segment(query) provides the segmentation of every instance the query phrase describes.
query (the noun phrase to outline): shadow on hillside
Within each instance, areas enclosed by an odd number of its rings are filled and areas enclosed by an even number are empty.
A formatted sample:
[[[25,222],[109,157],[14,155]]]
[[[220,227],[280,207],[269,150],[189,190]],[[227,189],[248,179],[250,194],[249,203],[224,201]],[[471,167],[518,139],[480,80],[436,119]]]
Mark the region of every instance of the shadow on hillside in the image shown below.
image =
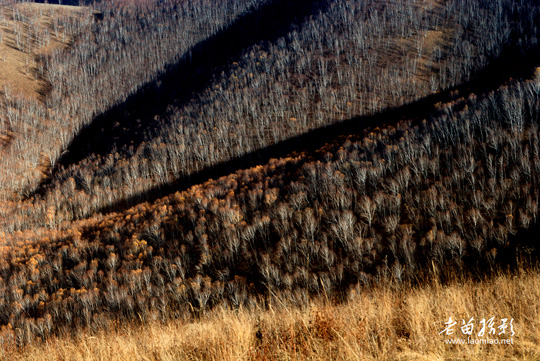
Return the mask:
[[[47,192],[58,170],[79,162],[92,154],[105,156],[115,149],[121,149],[126,146],[132,146],[136,149],[145,139],[145,134],[153,134],[162,126],[161,119],[166,119],[167,108],[172,105],[180,107],[195,97],[209,86],[215,75],[225,70],[236,60],[240,59],[246,49],[253,45],[263,42],[274,42],[279,38],[286,35],[292,26],[299,25],[306,19],[325,9],[330,2],[324,0],[268,0],[263,4],[240,16],[234,23],[193,47],[175,64],[170,65],[157,79],[143,86],[140,90],[106,112],[97,116],[75,136],[53,168],[50,176],[42,181],[25,199],[29,199]]]
[[[99,116],[76,136],[53,170],[75,164],[91,154],[105,155],[113,149],[131,145],[135,147],[145,140],[134,136],[138,132],[151,131],[161,127],[159,115],[166,114],[169,104],[181,106],[207,87],[216,73],[218,74],[239,57],[246,48],[262,41],[271,42],[287,34],[291,26],[325,8],[327,2],[301,0],[291,1],[274,0],[242,16],[232,25],[196,46],[176,64],[172,66],[154,82],[148,84],[124,102]],[[429,118],[438,113],[435,104],[448,102],[471,93],[483,94],[497,88],[512,78],[528,78],[540,63],[539,49],[525,51],[510,47],[502,51],[501,56],[477,74],[473,80],[442,92],[430,95],[417,101],[370,116],[356,117],[343,122],[309,132],[216,165],[149,190],[101,209],[100,212],[119,211],[143,201],[150,201],[177,191],[181,191],[211,178],[215,179],[233,173],[237,170],[265,163],[270,159],[284,157],[292,152],[313,151],[341,136],[356,134],[368,128],[394,123],[403,119],[418,121]],[[36,189],[30,197],[47,191],[51,177]]]
[[[271,159],[284,157],[294,152],[313,152],[343,136],[359,134],[367,129],[394,124],[401,120],[409,120],[418,125],[422,120],[436,117],[440,111],[437,107],[438,103],[447,103],[460,98],[468,98],[470,94],[477,94],[479,99],[485,96],[491,91],[496,89],[514,79],[530,79],[536,66],[540,65],[540,48],[525,52],[512,48],[508,48],[503,51],[501,57],[479,72],[473,80],[439,93],[433,94],[411,103],[384,111],[375,115],[357,117],[332,125],[310,131],[306,133],[216,165],[187,176],[179,178],[174,181],[151,189],[145,192],[100,209],[99,212],[104,213],[123,210],[144,201],[151,201],[178,191],[183,191],[193,185],[202,183],[210,179],[216,179],[233,173],[238,170],[266,163]],[[464,108],[467,104],[466,100],[460,104]]]
[[[147,84],[125,101],[97,117],[74,138],[64,154],[59,160],[56,168],[61,166],[65,167],[80,161],[91,154],[106,155],[113,149],[119,149],[131,145],[135,148],[144,141],[144,133],[152,134],[163,125],[160,121],[167,112],[167,108],[172,105],[181,106],[195,97],[209,86],[215,75],[227,69],[230,64],[241,57],[246,48],[261,42],[274,42],[289,32],[291,27],[328,6],[327,1],[305,0],[271,0],[239,17],[233,24],[195,46],[182,57],[178,63],[168,66],[165,72],[154,81]]]

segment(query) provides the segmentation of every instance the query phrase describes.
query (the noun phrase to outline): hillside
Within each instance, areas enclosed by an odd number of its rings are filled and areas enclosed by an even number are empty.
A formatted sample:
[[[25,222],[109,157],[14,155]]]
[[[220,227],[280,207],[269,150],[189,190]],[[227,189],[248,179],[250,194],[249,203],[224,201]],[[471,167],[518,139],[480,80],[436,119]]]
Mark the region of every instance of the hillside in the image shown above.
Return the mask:
[[[28,98],[38,98],[43,95],[47,84],[44,78],[43,64],[40,59],[55,51],[66,47],[71,40],[71,36],[67,33],[66,24],[70,18],[75,18],[82,15],[83,9],[65,6],[49,6],[38,4],[27,3],[12,7],[3,6],[0,18],[0,51],[1,55],[0,70],[0,83],[9,89],[11,96],[21,95]]]
[[[358,314],[370,293],[375,300],[399,303],[406,312],[424,312],[402,306],[424,290],[434,297],[449,288],[458,294],[484,291],[499,281],[519,275],[521,281],[508,281],[508,299],[539,309],[536,301],[518,296],[518,287],[536,293],[538,263],[540,160],[540,50],[538,43],[539,5],[532,1],[353,1],[339,0],[317,1],[228,0],[217,4],[208,0],[159,2],[101,1],[86,7],[1,3],[4,29],[20,28],[30,47],[12,47],[17,31],[4,39],[6,64],[17,70],[5,73],[1,118],[4,134],[0,212],[0,336],[2,352],[28,353],[42,341],[69,342],[79,332],[95,336],[115,329],[138,330],[181,320],[182,327],[207,322],[215,312],[242,312],[236,327],[246,327],[251,348],[241,359],[272,359],[265,347],[283,348],[283,358],[305,346],[302,359],[309,357],[308,347],[326,347],[344,337],[340,310],[349,307],[360,320],[386,311]],[[439,309],[424,317],[431,327],[420,326],[409,319],[372,332],[393,345],[409,343],[400,350],[448,356],[457,349],[443,342],[428,349],[418,346],[419,339],[437,337],[433,324],[444,327],[449,311]],[[460,309],[459,317],[484,317],[482,312],[508,312],[520,331],[517,340],[534,344],[539,335],[523,331],[535,325],[526,306],[510,310],[501,306],[500,311],[476,309],[470,316]],[[372,341],[336,351],[336,359],[397,357],[380,340],[377,347]],[[275,311],[298,315],[290,317],[293,349],[265,333],[285,332],[287,325],[247,326]],[[528,359],[530,346],[523,345],[494,354]],[[23,52],[37,59],[37,68],[23,74],[20,61]],[[58,30],[45,47],[33,27]],[[475,357],[482,359],[493,353],[481,347]],[[317,315],[299,316],[306,308]],[[18,86],[25,91],[13,97]]]
[[[490,53],[503,51],[508,33],[490,37],[488,43],[474,39],[489,30],[482,18],[494,16],[489,14],[490,9],[472,14],[477,19],[462,19],[468,31],[463,33],[464,39],[453,39],[451,35],[456,9],[439,7],[434,2],[421,7],[414,2],[381,8],[379,2],[355,4],[346,9],[342,3],[298,1],[294,2],[269,2],[238,20],[235,24],[197,46],[187,59],[182,59],[160,78],[96,119],[75,138],[49,180],[54,188],[62,188],[64,194],[69,192],[68,180],[72,177],[81,193],[81,201],[73,200],[80,215],[69,214],[62,210],[67,204],[59,199],[60,219],[80,218],[117,201],[133,198],[149,189],[159,188],[179,178],[189,178],[192,174],[272,145],[310,130],[338,123],[347,119],[376,114],[388,107],[396,107],[470,78],[474,69],[473,60],[462,56],[463,44],[481,43],[486,49],[470,49],[477,52],[474,63],[486,63]],[[258,23],[239,49],[217,44],[237,44],[238,33],[255,21]],[[321,7],[329,7],[324,12],[303,24],[305,17]],[[402,13],[413,10],[414,18],[407,20],[392,16],[393,12]],[[425,51],[423,42],[428,35],[434,48]],[[295,18],[301,28],[286,34]],[[368,16],[370,8],[384,13],[381,17]],[[276,13],[292,14],[275,24]],[[344,19],[339,16],[344,12],[355,14],[356,18]],[[39,190],[38,199],[50,196],[45,189]],[[25,218],[45,219],[40,213]],[[331,28],[342,29],[328,33],[321,29]],[[442,52],[444,40],[448,42],[448,50]],[[397,53],[394,64],[387,61]],[[410,42],[399,41],[406,34]],[[234,104],[234,112],[226,104]],[[89,169],[96,169],[93,173],[85,174]],[[234,54],[242,50],[247,55]],[[94,195],[88,203],[88,194]]]

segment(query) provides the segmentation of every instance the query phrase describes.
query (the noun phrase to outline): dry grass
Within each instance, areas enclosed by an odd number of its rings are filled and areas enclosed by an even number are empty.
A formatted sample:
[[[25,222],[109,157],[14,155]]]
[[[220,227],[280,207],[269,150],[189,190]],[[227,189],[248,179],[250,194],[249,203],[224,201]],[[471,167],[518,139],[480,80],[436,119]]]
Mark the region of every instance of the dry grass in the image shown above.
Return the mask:
[[[50,168],[52,155],[58,153],[57,146],[49,147],[52,139],[59,139],[56,113],[44,104],[50,89],[46,61],[47,57],[61,56],[62,50],[70,46],[79,32],[93,18],[90,8],[85,7],[65,6],[16,2],[9,0],[0,0],[0,152],[2,171],[0,175],[0,182],[3,191],[0,196],[4,200],[19,199],[22,191],[35,186]],[[0,206],[0,213],[6,215],[13,206],[2,202]],[[66,127],[64,122],[62,129]]]
[[[38,98],[45,85],[44,81],[39,79],[36,61],[36,57],[41,54],[51,54],[54,50],[64,48],[72,39],[65,36],[61,25],[55,29],[54,20],[66,16],[74,16],[81,11],[79,7],[29,3],[9,6],[0,6],[0,38],[0,84],[7,87],[15,94],[30,98]],[[50,41],[36,46],[37,38],[29,34],[35,48],[28,52],[21,50],[17,45],[16,33],[20,32],[20,43],[26,42],[31,28],[35,31],[39,31],[39,36],[44,37],[47,32]],[[16,9],[20,14],[33,23],[33,25],[14,19]]]
[[[536,272],[522,272],[516,275],[500,275],[484,282],[463,281],[444,286],[436,283],[426,286],[413,288],[397,287],[384,287],[354,293],[345,304],[333,305],[323,300],[312,301],[309,305],[302,308],[279,306],[264,309],[231,311],[223,309],[216,309],[195,322],[178,321],[163,325],[158,323],[142,326],[119,325],[115,331],[109,330],[92,335],[84,331],[74,338],[69,337],[52,339],[43,344],[29,346],[21,350],[4,349],[4,358],[11,360],[109,360],[360,360],[536,360],[540,358],[540,275]],[[514,318],[514,345],[449,345],[444,340],[451,337],[462,337],[460,329],[462,319],[468,320],[475,317],[474,339],[478,330],[478,322],[483,318],[495,317],[497,327],[501,318]],[[453,336],[439,335],[449,317],[458,322]],[[489,337],[504,339],[503,335]]]

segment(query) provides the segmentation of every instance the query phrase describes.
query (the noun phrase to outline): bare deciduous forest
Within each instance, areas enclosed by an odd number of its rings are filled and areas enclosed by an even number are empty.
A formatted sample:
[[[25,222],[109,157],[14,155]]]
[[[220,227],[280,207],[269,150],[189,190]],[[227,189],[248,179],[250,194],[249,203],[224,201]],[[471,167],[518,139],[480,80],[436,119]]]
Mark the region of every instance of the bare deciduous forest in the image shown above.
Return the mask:
[[[540,4],[534,1],[338,0],[311,1],[241,0],[105,1],[47,4],[1,0],[0,5],[0,189],[0,355],[23,354],[29,348],[84,332],[92,336],[130,326],[132,330],[175,321],[200,323],[218,310],[238,310],[265,319],[261,310],[299,309],[326,300],[325,313],[316,313],[315,323],[329,332],[344,326],[324,323],[337,305],[355,305],[355,294],[389,299],[381,284],[397,299],[424,287],[439,293],[441,285],[469,285],[456,293],[465,293],[497,278],[521,274],[538,275],[540,160],[540,51],[539,44]],[[263,347],[278,347],[276,339],[263,339],[258,325],[252,350],[240,358],[218,353],[197,358],[270,359]],[[392,342],[412,340],[416,325],[400,324]],[[536,326],[525,309],[512,316],[523,329]],[[508,285],[509,293],[536,283],[530,278]],[[383,359],[384,346],[359,350]],[[315,338],[330,342],[334,336],[319,332]],[[359,359],[353,351],[335,359]]]

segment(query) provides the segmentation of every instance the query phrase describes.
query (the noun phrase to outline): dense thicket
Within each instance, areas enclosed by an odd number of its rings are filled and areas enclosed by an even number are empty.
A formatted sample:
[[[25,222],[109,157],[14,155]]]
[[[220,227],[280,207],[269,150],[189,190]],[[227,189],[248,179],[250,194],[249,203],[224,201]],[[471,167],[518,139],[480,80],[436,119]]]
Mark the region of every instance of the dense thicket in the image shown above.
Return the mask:
[[[377,1],[332,1],[323,6],[324,12],[305,21],[292,24],[290,32],[270,43],[257,43],[222,68],[223,73],[189,101],[171,102],[162,113],[154,114],[150,111],[144,119],[139,112],[120,107],[108,121],[112,130],[97,131],[91,141],[67,149],[74,154],[87,153],[87,157],[77,163],[55,169],[49,184],[40,190],[37,199],[22,212],[28,224],[47,224],[54,227],[67,220],[80,219],[98,210],[128,200],[134,204],[149,190],[172,183],[182,177],[310,130],[356,116],[376,113],[388,107],[394,107],[470,79],[477,71],[501,55],[504,49],[514,44],[514,51],[526,51],[535,45],[539,8],[535,2],[466,1],[441,4],[419,1],[384,3]],[[130,82],[141,74],[146,82],[152,77],[128,61],[139,47],[109,52],[112,47],[100,48],[99,44],[118,43],[128,34],[138,34],[140,25],[136,22],[128,27],[121,24],[100,33],[105,39],[91,48],[90,54],[105,54],[104,62],[119,56],[119,67],[109,73],[80,56],[72,67],[83,69],[79,77],[71,77],[72,71],[63,72],[69,87],[53,89],[52,98],[65,105],[59,108],[87,114],[87,109],[78,105],[66,107],[71,101],[94,104],[95,109],[105,109],[121,97],[112,94],[131,94]],[[154,29],[134,44],[157,41],[158,35]],[[86,51],[88,41],[82,41],[70,54]],[[105,151],[92,153],[92,144],[107,144]],[[121,81],[111,81],[93,70],[120,77]],[[62,147],[55,147],[52,159],[58,159]],[[151,109],[156,99],[149,97],[152,101],[144,105]],[[158,8],[164,18],[172,13]],[[29,226],[9,225],[13,229]],[[174,48],[163,46],[166,53]],[[126,33],[115,32],[116,27]]]
[[[0,109],[0,131],[8,135],[10,140],[3,149],[2,173],[11,175],[2,179],[1,200],[19,199],[38,185],[41,179],[48,177],[51,169],[76,134],[98,114],[120,102],[160,74],[168,64],[174,63],[187,54],[194,45],[235,21],[236,17],[258,3],[245,0],[215,2],[202,0],[198,1],[131,1],[103,2],[99,4],[100,17],[94,17],[90,8],[83,8],[77,17],[72,13],[54,17],[53,32],[58,32],[58,36],[73,41],[69,47],[49,54],[40,54],[33,70],[37,77],[43,77],[47,82],[43,102],[22,98],[5,89],[4,105]],[[25,26],[39,15],[26,16],[24,4],[17,3],[12,5],[2,4],[2,12],[19,21]],[[7,231],[14,229],[13,224],[7,223],[3,228]],[[30,39],[35,43],[35,34],[31,33]],[[46,11],[57,11],[53,7]],[[13,214],[10,219],[19,217]]]
[[[197,186],[150,204],[145,203],[124,212],[94,220],[88,225],[80,224],[60,237],[27,243],[16,237],[2,252],[0,294],[0,320],[4,327],[4,337],[14,337],[20,344],[37,335],[42,337],[64,326],[107,326],[109,316],[146,319],[176,317],[200,311],[222,302],[235,306],[253,304],[259,296],[279,294],[301,303],[312,294],[340,295],[355,285],[381,281],[415,279],[429,268],[444,271],[463,269],[480,270],[510,261],[507,256],[521,243],[522,256],[513,251],[513,257],[537,256],[532,240],[537,241],[538,234],[531,234],[529,241],[519,235],[538,223],[540,174],[540,142],[538,135],[540,116],[540,81],[516,82],[491,93],[441,105],[439,115],[414,127],[408,122],[350,137],[326,146],[314,153],[278,160]]]
[[[3,187],[1,208],[0,261],[0,341],[15,341],[18,345],[66,329],[106,327],[116,320],[147,320],[189,316],[218,304],[253,306],[259,299],[278,294],[300,304],[312,295],[343,296],[353,287],[389,280],[400,282],[457,270],[483,271],[537,257],[540,168],[540,69],[531,81],[511,80],[505,85],[476,95],[460,84],[487,69],[497,75],[508,53],[537,59],[540,6],[535,1],[455,1],[443,3],[415,0],[396,2],[364,1],[288,2],[297,11],[309,3],[312,17],[300,17],[263,35],[245,38],[254,43],[228,55],[225,62],[218,56],[198,68],[191,57],[212,56],[209,44],[228,35],[236,22],[264,15],[257,11],[281,2],[237,0],[223,1],[100,1],[98,17],[88,9],[78,17],[66,16],[58,25],[58,35],[72,40],[69,47],[36,60],[35,74],[48,80],[41,101],[23,100],[4,90],[1,130],[13,137],[3,144],[3,168],[7,173],[16,161],[30,170]],[[337,139],[315,151],[303,151],[219,178],[153,201],[161,188],[224,162],[315,129],[401,105],[458,85],[425,121],[386,119],[376,128]],[[106,146],[80,145],[78,136],[97,124],[104,126],[85,140],[103,141]],[[22,193],[30,193],[41,177],[49,179],[27,201],[17,202]],[[138,206],[105,215],[95,213],[121,203]],[[201,87],[175,80],[196,78],[202,72],[206,81]],[[31,54],[38,38],[31,37],[19,50]],[[164,101],[158,96],[183,85]],[[63,152],[80,152],[83,157],[61,156]],[[16,6],[9,16],[25,18]],[[183,76],[181,71],[193,70],[195,75]],[[160,83],[172,74],[176,76],[166,84]]]

